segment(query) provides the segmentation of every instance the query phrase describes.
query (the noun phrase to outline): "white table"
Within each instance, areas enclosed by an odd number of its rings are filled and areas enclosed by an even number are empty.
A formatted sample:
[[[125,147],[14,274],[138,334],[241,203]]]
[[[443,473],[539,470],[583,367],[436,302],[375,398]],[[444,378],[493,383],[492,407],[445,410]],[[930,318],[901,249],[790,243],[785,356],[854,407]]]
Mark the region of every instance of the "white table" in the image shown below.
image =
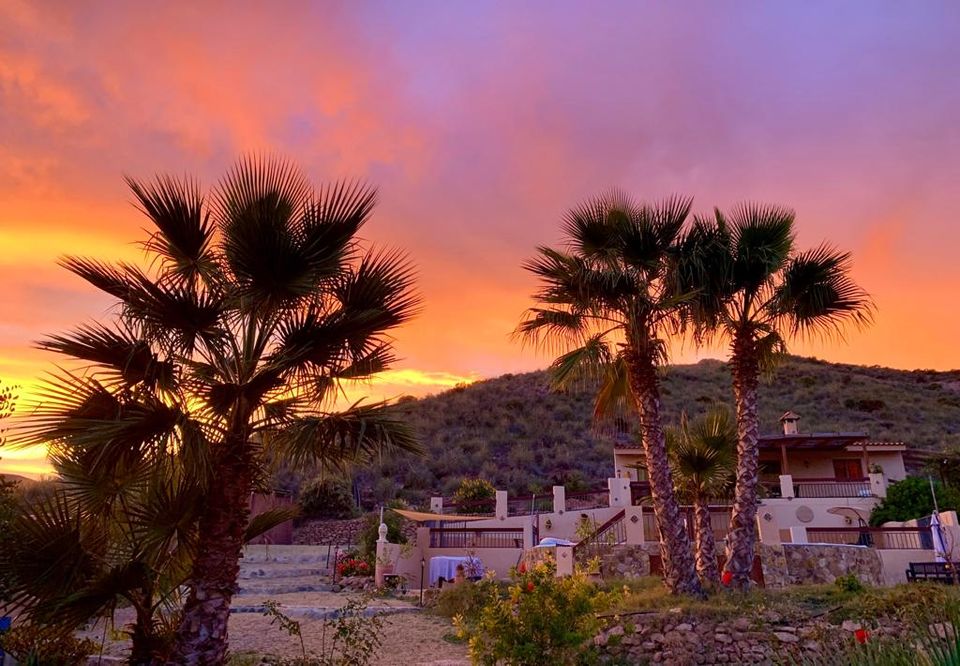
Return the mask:
[[[431,586],[436,584],[441,577],[447,581],[451,581],[455,579],[457,566],[462,565],[466,571],[467,577],[472,573],[478,576],[482,576],[484,571],[482,563],[477,558],[473,558],[469,556],[436,556],[430,558],[429,567],[429,582]]]

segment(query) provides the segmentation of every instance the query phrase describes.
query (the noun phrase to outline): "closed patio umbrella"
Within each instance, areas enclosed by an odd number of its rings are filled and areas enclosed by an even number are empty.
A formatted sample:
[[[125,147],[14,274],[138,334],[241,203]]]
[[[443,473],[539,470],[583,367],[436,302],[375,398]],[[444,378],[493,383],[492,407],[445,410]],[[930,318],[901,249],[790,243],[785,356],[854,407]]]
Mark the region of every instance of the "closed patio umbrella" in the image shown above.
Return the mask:
[[[947,562],[947,550],[938,511],[935,511],[931,514],[930,521],[931,534],[933,543],[933,548],[935,552],[935,558],[937,562]]]

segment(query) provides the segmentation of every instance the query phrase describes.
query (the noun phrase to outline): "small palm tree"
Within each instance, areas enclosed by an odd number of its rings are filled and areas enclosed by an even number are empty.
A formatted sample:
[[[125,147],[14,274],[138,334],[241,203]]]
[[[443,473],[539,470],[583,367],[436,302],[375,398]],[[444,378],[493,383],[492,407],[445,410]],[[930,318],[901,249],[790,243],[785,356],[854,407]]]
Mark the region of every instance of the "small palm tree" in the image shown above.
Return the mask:
[[[738,429],[737,468],[733,510],[726,548],[725,578],[736,588],[748,585],[754,557],[759,475],[758,448],[759,426],[757,399],[761,372],[772,367],[778,357],[786,352],[788,338],[806,335],[841,335],[846,324],[861,326],[871,322],[873,309],[871,297],[850,278],[851,256],[825,245],[801,253],[794,250],[794,211],[782,207],[745,204],[726,214],[716,210],[714,220],[697,220],[684,242],[680,281],[684,288],[697,294],[694,305],[697,338],[703,340],[716,335],[728,340]]]
[[[149,182],[127,180],[135,200],[154,228],[144,246],[149,260],[146,268],[77,258],[62,260],[67,269],[117,300],[117,318],[110,324],[87,324],[43,341],[41,347],[64,355],[75,363],[52,378],[14,435],[16,445],[51,443],[90,460],[90,471],[101,478],[123,478],[125,470],[158,464],[172,456],[200,493],[197,537],[187,583],[189,588],[170,661],[181,664],[223,663],[227,648],[227,622],[248,521],[249,495],[265,476],[267,460],[285,460],[293,464],[337,464],[376,453],[386,447],[409,451],[420,450],[411,432],[385,403],[336,409],[341,383],[369,378],[393,363],[391,332],[412,317],[420,307],[409,262],[400,252],[366,249],[356,236],[375,208],[376,191],[358,184],[314,188],[291,164],[271,159],[247,158],[240,161],[207,196],[194,181],[163,176]]]
[[[535,344],[559,346],[567,351],[552,363],[553,382],[560,388],[583,376],[605,377],[597,401],[598,412],[626,395],[640,417],[641,434],[651,485],[652,502],[659,530],[666,583],[673,593],[702,594],[672,481],[661,420],[659,372],[667,357],[667,336],[679,327],[680,312],[687,296],[677,293],[674,272],[676,251],[691,204],[689,199],[674,198],[657,205],[636,202],[617,190],[586,202],[568,212],[564,225],[567,247],[561,250],[541,246],[538,256],[524,266],[540,279],[541,287],[534,297],[541,305],[530,309],[516,331],[520,337]]]
[[[710,410],[706,415],[691,422],[682,413],[680,427],[667,429],[666,436],[667,446],[679,495],[692,502],[694,513],[695,556],[697,572],[704,584],[719,584],[719,571],[709,505],[711,499],[724,494],[731,488],[734,478],[734,466],[737,437],[736,425],[727,408],[717,407]]]

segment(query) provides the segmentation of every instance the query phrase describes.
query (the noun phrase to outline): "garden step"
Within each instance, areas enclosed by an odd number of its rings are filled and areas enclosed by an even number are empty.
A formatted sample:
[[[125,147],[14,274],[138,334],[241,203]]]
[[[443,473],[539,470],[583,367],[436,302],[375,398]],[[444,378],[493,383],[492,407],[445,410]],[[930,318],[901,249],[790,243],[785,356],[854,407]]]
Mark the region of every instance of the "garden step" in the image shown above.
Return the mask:
[[[336,617],[340,611],[340,607],[324,606],[294,605],[283,605],[281,610],[284,615],[291,617],[301,617],[309,619],[328,619]],[[370,617],[377,614],[388,615],[421,612],[420,608],[416,606],[395,606],[368,606],[363,613],[363,617]],[[252,604],[246,605],[241,603],[231,606],[230,613],[263,613],[265,606],[261,604]]]
[[[328,592],[332,590],[332,584],[322,579],[318,576],[308,575],[306,576],[291,576],[283,578],[256,578],[240,579],[239,584],[239,595],[266,594],[283,594],[305,592]]]
[[[348,547],[307,546],[303,545],[252,545],[244,547],[241,564],[260,564],[267,563],[290,564],[298,563],[308,565],[328,566],[328,557],[331,563],[337,553],[347,551]]]
[[[332,575],[332,569],[324,567],[312,566],[308,563],[241,563],[239,578],[243,580],[255,580],[280,579],[294,577],[319,577]]]

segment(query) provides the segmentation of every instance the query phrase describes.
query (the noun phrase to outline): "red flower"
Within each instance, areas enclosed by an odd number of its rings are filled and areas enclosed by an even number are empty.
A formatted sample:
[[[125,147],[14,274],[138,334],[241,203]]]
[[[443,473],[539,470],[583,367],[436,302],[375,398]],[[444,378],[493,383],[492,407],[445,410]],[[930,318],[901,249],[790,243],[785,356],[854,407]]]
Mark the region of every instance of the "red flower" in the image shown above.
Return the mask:
[[[869,632],[865,629],[862,628],[855,630],[854,635],[856,642],[860,644],[864,644],[868,642],[869,636]]]
[[[528,581],[526,588],[527,592],[533,592],[535,588],[535,586],[533,582],[532,581]]]
[[[721,582],[724,586],[728,586],[732,583],[733,577],[732,572],[728,571],[724,571],[721,578]]]
[[[518,573],[523,574],[525,574],[527,570],[525,562],[521,562],[517,569]]]

